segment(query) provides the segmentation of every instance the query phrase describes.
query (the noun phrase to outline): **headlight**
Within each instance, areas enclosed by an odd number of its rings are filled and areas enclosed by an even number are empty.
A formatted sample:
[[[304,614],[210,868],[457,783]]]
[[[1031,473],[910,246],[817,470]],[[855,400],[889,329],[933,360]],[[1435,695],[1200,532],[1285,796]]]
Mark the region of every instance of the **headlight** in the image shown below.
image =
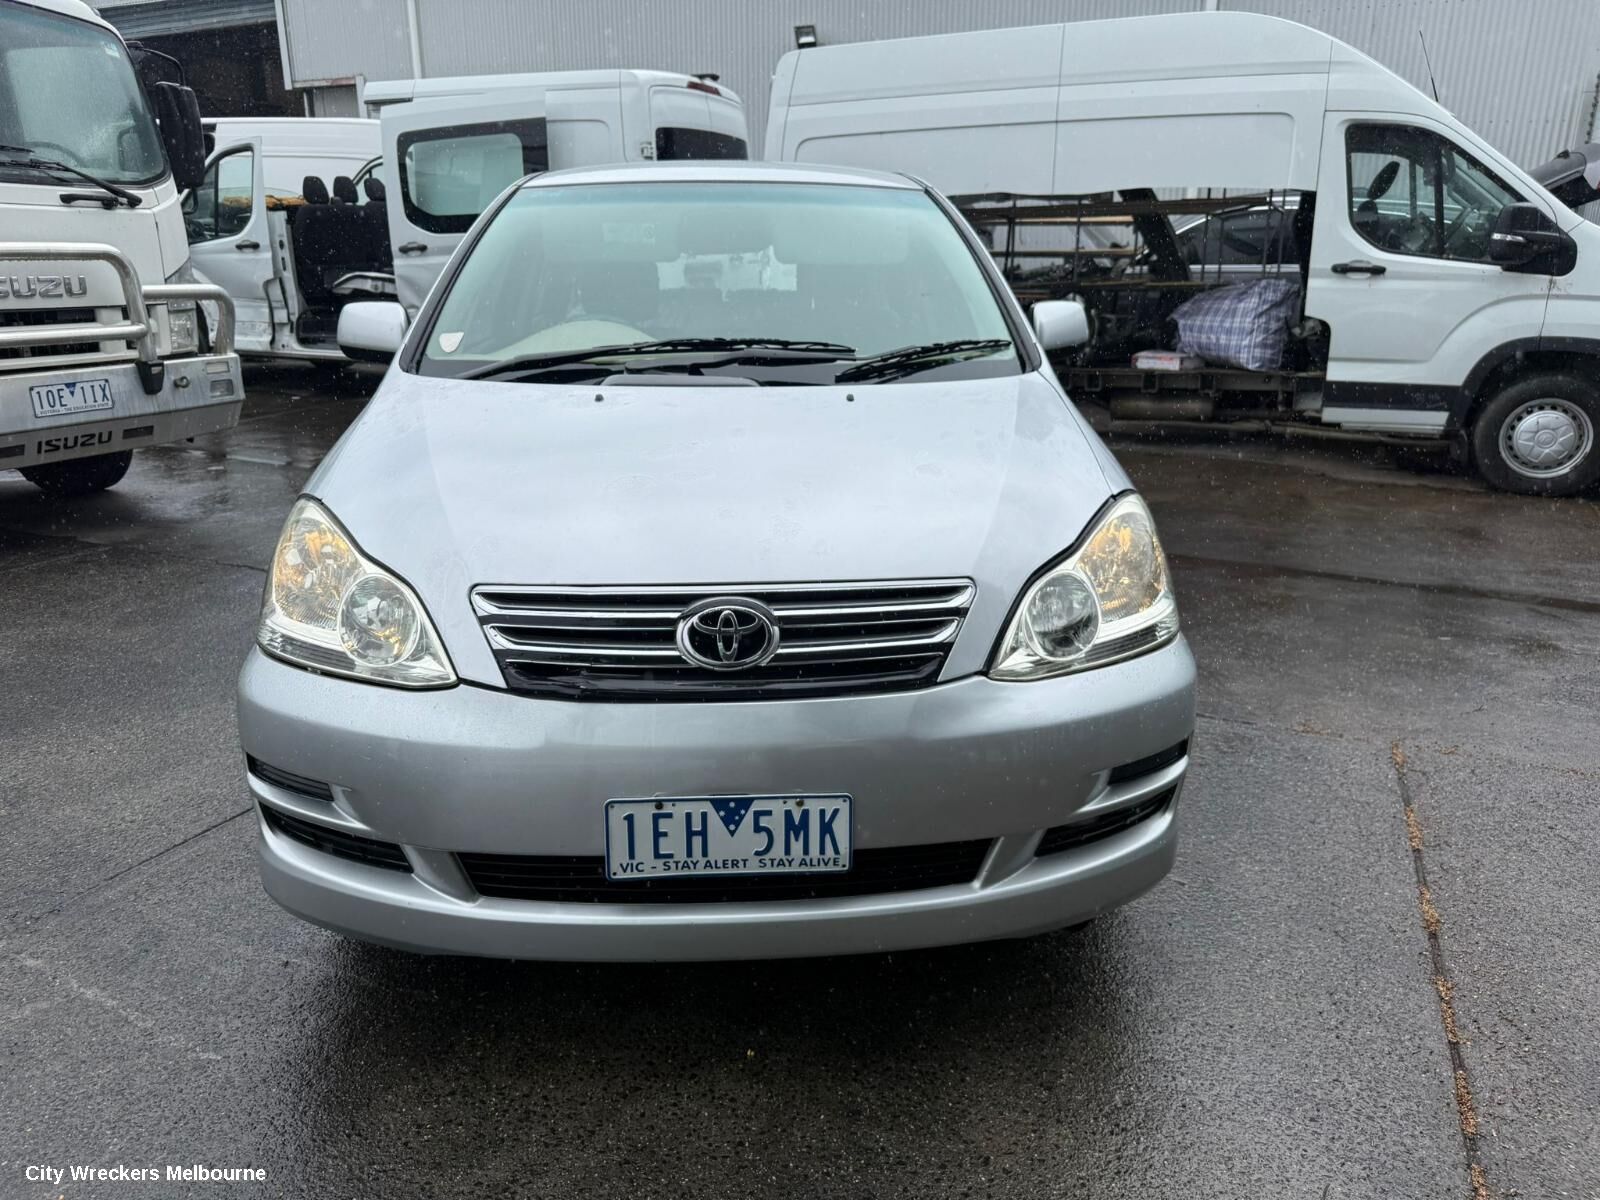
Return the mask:
[[[197,353],[199,348],[196,306],[193,302],[173,302],[168,304],[168,318],[170,350],[174,356],[185,356]]]
[[[336,521],[314,501],[302,498],[291,510],[270,567],[257,643],[271,655],[310,669],[404,687],[437,687],[455,684],[457,679],[440,640],[417,597],[403,581],[365,557]]]
[[[1024,592],[994,660],[990,676],[1000,680],[1030,680],[1099,666],[1156,648],[1175,638],[1180,623],[1165,558],[1148,509],[1137,495],[1128,495],[1115,502],[1100,518],[1080,548],[1052,566]]]
[[[166,340],[170,346],[168,354],[181,356],[200,353],[200,319],[194,301],[170,301],[166,306]],[[169,283],[195,283],[195,268],[193,259],[184,259],[184,264],[165,279]]]
[[[177,301],[167,303],[170,354],[177,356],[186,356],[198,353],[199,347],[197,305],[191,301]],[[164,281],[169,284],[192,283],[196,281],[191,262],[187,261]]]

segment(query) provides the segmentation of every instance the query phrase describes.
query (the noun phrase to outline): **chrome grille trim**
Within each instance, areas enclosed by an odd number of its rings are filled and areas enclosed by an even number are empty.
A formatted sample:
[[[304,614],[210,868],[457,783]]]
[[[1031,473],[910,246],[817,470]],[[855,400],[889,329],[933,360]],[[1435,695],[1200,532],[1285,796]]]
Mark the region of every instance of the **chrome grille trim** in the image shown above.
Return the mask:
[[[510,690],[571,699],[636,700],[793,698],[915,688],[935,683],[977,591],[971,579],[930,579],[797,584],[682,586],[566,586],[480,585],[470,599]],[[711,672],[684,659],[674,637],[682,612],[700,601],[722,596],[758,601],[774,615],[782,637],[772,660],[746,670]]]

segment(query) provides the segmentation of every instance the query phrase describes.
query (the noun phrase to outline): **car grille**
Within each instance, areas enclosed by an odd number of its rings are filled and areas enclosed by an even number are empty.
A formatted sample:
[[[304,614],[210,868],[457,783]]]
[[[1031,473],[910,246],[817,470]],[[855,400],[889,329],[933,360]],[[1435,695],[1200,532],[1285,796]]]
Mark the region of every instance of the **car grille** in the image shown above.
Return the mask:
[[[1169,807],[1178,791],[1175,786],[1135,804],[1109,811],[1099,816],[1047,829],[1041,838],[1035,854],[1042,856],[1071,850],[1115,835],[1158,815]]]
[[[617,904],[750,902],[811,900],[890,893],[969,883],[976,877],[991,844],[987,839],[896,848],[855,850],[851,870],[834,874],[674,877],[616,882],[606,879],[603,859],[598,856],[518,856],[466,853],[457,856],[474,887],[483,896],[533,901],[604,903]]]
[[[729,587],[478,587],[472,601],[509,688],[524,694],[577,700],[640,701],[776,699],[910,690],[936,681],[976,592],[970,579]],[[778,648],[770,661],[743,669],[717,670],[693,663],[678,650],[677,629],[685,610],[696,603],[722,597],[756,602],[770,610],[778,630]]]
[[[62,308],[18,310],[0,310],[0,329],[8,329],[77,324],[95,324],[96,312],[94,308]],[[11,359],[91,354],[98,352],[98,343],[94,341],[34,347],[17,347],[0,349],[0,359]]]
[[[322,852],[352,861],[389,869],[411,872],[411,866],[400,846],[354,834],[315,822],[307,821],[262,804],[260,808],[267,825],[281,835]]]

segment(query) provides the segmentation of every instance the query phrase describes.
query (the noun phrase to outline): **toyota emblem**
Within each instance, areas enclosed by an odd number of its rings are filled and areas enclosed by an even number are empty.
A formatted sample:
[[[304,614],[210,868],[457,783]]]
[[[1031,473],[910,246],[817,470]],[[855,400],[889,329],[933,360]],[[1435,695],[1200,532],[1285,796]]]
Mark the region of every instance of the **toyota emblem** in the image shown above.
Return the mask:
[[[768,608],[756,601],[739,597],[717,597],[693,604],[678,618],[676,644],[681,655],[692,664],[716,671],[731,671],[752,668],[768,662],[778,651],[779,635],[775,617]]]

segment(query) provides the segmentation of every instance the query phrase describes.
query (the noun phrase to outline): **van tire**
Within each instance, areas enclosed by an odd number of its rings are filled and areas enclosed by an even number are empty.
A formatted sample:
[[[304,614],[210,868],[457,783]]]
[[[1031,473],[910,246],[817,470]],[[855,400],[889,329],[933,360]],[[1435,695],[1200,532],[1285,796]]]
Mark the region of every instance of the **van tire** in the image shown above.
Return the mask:
[[[1600,482],[1600,389],[1584,378],[1569,373],[1543,373],[1518,377],[1490,396],[1477,412],[1470,433],[1474,463],[1484,478],[1497,489],[1527,495],[1558,497],[1575,495]]]
[[[21,468],[23,477],[49,495],[61,497],[82,496],[108,489],[120,481],[128,471],[132,458],[132,451],[118,452],[55,463]]]

